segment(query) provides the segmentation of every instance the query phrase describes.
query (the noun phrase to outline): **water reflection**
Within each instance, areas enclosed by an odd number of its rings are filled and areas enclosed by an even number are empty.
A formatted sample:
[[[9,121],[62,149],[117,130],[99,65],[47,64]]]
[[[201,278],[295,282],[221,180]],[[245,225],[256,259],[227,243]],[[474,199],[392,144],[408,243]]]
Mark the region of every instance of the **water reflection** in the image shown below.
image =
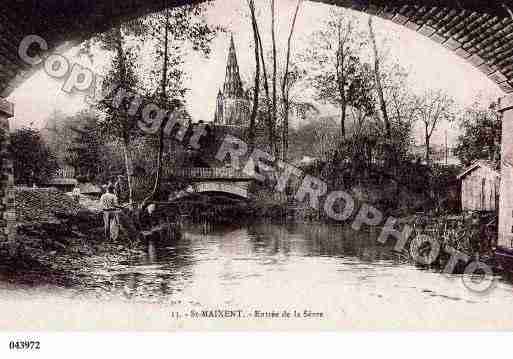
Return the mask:
[[[102,273],[102,282],[111,283],[103,292],[132,301],[152,301],[162,303],[183,303],[193,305],[218,305],[224,303],[238,303],[243,307],[280,300],[286,303],[307,299],[319,304],[335,294],[345,293],[343,299],[350,295],[366,296],[384,301],[395,296],[413,298],[424,301],[434,298],[452,300],[463,297],[462,291],[436,273],[418,270],[393,251],[392,245],[380,245],[376,239],[379,234],[365,231],[355,232],[346,227],[315,224],[293,224],[281,225],[262,223],[251,225],[215,225],[211,224],[187,225],[180,240],[164,245],[150,241],[145,254],[134,258],[128,262],[112,263],[107,271]]]
[[[281,254],[311,257],[355,257],[362,261],[372,262],[384,260],[395,261],[399,258],[396,253],[392,251],[390,247],[381,245],[376,241],[377,233],[363,231],[357,232],[345,226],[336,226],[313,224],[290,224],[283,226],[260,224],[250,228],[249,234],[254,245],[255,252],[264,248],[269,255]]]
[[[156,262],[157,260],[157,254],[154,242],[153,240],[150,240],[148,244],[148,256],[147,260],[149,264],[152,264]]]
[[[280,225],[265,223],[246,226],[228,225],[217,225],[204,223],[186,225],[181,239],[171,244],[162,245],[153,241],[149,241],[146,254],[126,262],[114,263],[104,275],[101,282],[110,283],[109,290],[119,294],[128,299],[153,299],[168,300],[189,287],[207,287],[217,281],[224,286],[236,287],[246,278],[261,278],[261,266],[265,266],[267,271],[286,271],[284,265],[292,263],[301,263],[301,270],[316,271],[327,264],[321,258],[343,259],[355,268],[365,263],[388,261],[393,264],[397,258],[390,248],[378,244],[371,233],[356,233],[345,227],[310,224],[294,224]],[[290,271],[287,275],[293,280],[297,273]],[[206,275],[200,275],[206,268],[212,268]]]

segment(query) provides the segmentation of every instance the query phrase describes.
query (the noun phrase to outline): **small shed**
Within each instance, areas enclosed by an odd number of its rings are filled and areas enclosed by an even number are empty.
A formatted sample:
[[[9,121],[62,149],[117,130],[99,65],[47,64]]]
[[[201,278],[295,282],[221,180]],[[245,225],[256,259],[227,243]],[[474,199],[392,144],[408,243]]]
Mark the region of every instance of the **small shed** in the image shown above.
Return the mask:
[[[498,211],[499,203],[500,179],[500,174],[496,169],[495,164],[490,161],[480,160],[475,162],[464,170],[458,176],[461,186],[461,208],[465,211]]]

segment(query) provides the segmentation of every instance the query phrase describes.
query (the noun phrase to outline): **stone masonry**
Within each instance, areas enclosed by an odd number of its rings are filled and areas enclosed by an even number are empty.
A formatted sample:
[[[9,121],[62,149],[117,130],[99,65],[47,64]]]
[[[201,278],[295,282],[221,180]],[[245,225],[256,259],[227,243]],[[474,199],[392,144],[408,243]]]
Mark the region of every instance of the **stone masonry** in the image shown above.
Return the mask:
[[[9,118],[13,117],[14,113],[14,107],[12,103],[0,98],[0,195],[2,199],[0,203],[0,242],[9,244],[12,249],[14,247],[16,214],[15,209],[13,170],[13,165],[9,147],[10,143],[9,124]]]

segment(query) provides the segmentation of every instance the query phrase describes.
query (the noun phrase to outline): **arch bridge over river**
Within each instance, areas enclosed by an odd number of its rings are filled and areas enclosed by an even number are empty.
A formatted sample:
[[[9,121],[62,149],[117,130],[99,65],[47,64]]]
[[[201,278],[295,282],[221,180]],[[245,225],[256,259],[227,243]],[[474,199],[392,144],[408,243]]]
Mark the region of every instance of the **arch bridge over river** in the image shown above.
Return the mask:
[[[149,247],[147,253],[136,258],[124,258],[117,253],[108,258],[112,264],[106,268],[104,256],[82,256],[80,279],[83,287],[50,291],[45,286],[16,292],[0,283],[3,313],[1,327],[13,330],[129,330],[212,329],[211,320],[169,321],[170,305],[180,313],[223,306],[242,310],[247,317],[241,320],[223,322],[223,329],[379,329],[512,329],[513,325],[513,285],[502,281],[486,296],[476,295],[465,288],[457,275],[446,278],[431,270],[419,270],[397,255],[391,247],[376,245],[376,234],[352,231],[348,228],[326,225],[292,226],[263,224],[249,227],[200,229],[186,228],[182,241],[162,248]],[[15,115],[15,104],[5,100],[15,88],[44,65],[40,55],[47,52],[64,50],[108,29],[117,23],[169,7],[202,2],[191,0],[59,0],[18,0],[5,2],[0,13],[0,154],[2,158],[0,173],[0,241],[13,240],[14,230],[13,164],[9,157],[9,119]],[[496,83],[504,92],[498,109],[503,113],[500,244],[513,248],[513,76],[513,22],[507,7],[513,8],[513,2],[508,0],[316,0],[322,3],[345,7],[379,16],[427,37],[470,63],[478,71]],[[248,181],[221,173],[222,169],[184,168],[183,177],[190,180],[193,192],[210,194],[221,193],[244,199],[250,196],[238,183]],[[249,316],[260,307],[264,310],[312,310],[327,315],[321,320],[298,319],[274,321],[252,320]],[[19,56],[19,45],[26,35],[36,34],[45,40],[45,44],[31,44],[26,54],[35,61],[33,66]],[[30,305],[20,306],[20,300],[31,299]],[[97,298],[112,299],[99,305]]]
[[[173,198],[181,198],[196,194],[222,194],[242,200],[249,200],[251,196],[250,187],[251,183],[254,179],[240,171],[230,168],[191,167],[193,168],[183,168],[177,171],[175,176],[182,180],[191,183],[187,189],[176,194]]]
[[[350,8],[387,19],[429,38],[470,63],[479,71],[496,83],[505,92],[498,109],[503,113],[502,167],[499,234],[499,243],[507,247],[513,247],[513,135],[513,73],[513,38],[512,1],[465,0],[315,0],[323,3]],[[0,20],[0,123],[2,131],[0,151],[4,157],[1,168],[0,191],[4,203],[0,209],[3,240],[13,236],[14,204],[12,166],[7,148],[9,140],[9,128],[8,119],[14,115],[14,105],[4,99],[21,83],[44,64],[39,54],[48,51],[63,50],[108,29],[119,22],[161,10],[165,7],[173,7],[202,2],[193,0],[137,0],[128,2],[123,0],[101,0],[97,1],[81,0],[42,1],[21,0],[3,5]],[[26,35],[36,34],[46,40],[44,44],[32,43],[26,53],[33,61],[29,64],[19,56],[19,45]]]

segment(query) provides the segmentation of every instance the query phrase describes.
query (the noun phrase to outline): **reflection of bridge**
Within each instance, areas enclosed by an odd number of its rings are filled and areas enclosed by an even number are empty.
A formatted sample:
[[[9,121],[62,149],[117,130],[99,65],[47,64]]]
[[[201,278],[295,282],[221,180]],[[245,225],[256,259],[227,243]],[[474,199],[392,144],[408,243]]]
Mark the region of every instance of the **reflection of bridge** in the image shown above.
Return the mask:
[[[173,199],[185,197],[194,194],[222,194],[239,199],[248,200],[250,197],[250,184],[254,179],[240,171],[230,168],[203,168],[196,167],[192,168],[185,168],[178,170],[175,174],[176,177],[191,183],[186,190],[173,194]]]

